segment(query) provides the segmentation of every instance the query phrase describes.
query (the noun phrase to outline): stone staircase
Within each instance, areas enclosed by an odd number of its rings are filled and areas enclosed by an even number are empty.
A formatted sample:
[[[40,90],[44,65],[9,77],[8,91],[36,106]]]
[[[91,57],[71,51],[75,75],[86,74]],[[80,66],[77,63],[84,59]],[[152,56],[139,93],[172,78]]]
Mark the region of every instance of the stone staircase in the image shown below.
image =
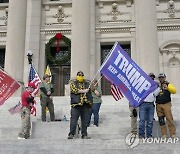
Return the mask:
[[[75,139],[71,140],[67,140],[67,135],[69,131],[70,107],[70,101],[69,97],[65,96],[63,97],[55,97],[53,98],[55,106],[55,114],[57,120],[62,119],[64,115],[67,117],[68,121],[45,122],[41,122],[40,117],[40,109],[39,100],[37,97],[37,116],[31,118],[32,122],[32,132],[31,139],[25,140],[18,140],[17,135],[20,129],[21,125],[21,120],[19,114],[11,115],[8,111],[8,109],[16,104],[20,98],[18,97],[12,97],[6,101],[6,102],[0,109],[0,124],[0,154],[44,154],[79,154],[83,153],[88,154],[134,154],[138,153],[139,154],[144,153],[148,154],[152,153],[157,154],[180,154],[180,140],[175,143],[153,143],[150,141],[144,143],[141,139],[138,145],[133,148],[127,145],[125,139],[127,135],[130,131],[130,119],[129,114],[128,101],[124,98],[117,102],[110,96],[102,96],[103,102],[100,111],[100,122],[99,127],[88,127],[88,133],[91,138],[92,139],[86,140],[81,139],[80,133]],[[172,106],[175,123],[177,127],[177,136],[180,137],[180,130],[179,132],[180,124],[180,109],[179,105],[180,101],[180,95],[173,95],[172,104],[174,105]],[[153,133],[155,137],[161,136],[158,122],[154,120],[154,126]],[[155,118],[157,121],[157,117],[155,113]],[[47,112],[48,118],[49,120],[49,116]]]

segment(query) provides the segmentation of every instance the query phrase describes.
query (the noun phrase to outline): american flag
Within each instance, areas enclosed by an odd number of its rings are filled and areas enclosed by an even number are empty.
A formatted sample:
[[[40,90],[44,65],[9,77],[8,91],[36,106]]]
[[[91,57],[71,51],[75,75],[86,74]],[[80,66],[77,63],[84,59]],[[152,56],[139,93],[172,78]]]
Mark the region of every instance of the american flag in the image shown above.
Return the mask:
[[[21,101],[19,101],[18,104],[17,104],[8,110],[12,115],[16,113],[19,113],[21,111],[22,105]],[[31,114],[35,116],[36,116],[36,102],[34,99],[34,103],[35,104],[31,105]]]
[[[36,88],[33,93],[35,95],[38,93],[39,89],[39,85],[41,82],[41,80],[38,74],[37,73],[36,69],[32,66],[34,65],[31,65],[29,75],[29,79],[28,83],[34,83],[36,87]]]
[[[12,115],[16,113],[20,112],[22,105],[20,100],[18,103],[19,104],[17,104],[8,110]]]
[[[111,86],[111,91],[112,95],[116,101],[117,101],[124,97],[122,93],[121,92],[118,87],[113,84]]]
[[[34,99],[34,103],[35,104],[31,105],[31,114],[35,116],[36,116],[36,101]]]
[[[36,69],[34,68],[32,64],[31,65],[29,75],[29,81],[27,82],[32,83],[34,83],[36,87],[36,88],[33,93],[32,95],[36,96],[37,92],[38,94],[39,89],[39,85],[41,82],[41,80],[38,74],[37,73]],[[31,107],[31,114],[35,116],[36,116],[36,103],[34,99],[34,103]]]

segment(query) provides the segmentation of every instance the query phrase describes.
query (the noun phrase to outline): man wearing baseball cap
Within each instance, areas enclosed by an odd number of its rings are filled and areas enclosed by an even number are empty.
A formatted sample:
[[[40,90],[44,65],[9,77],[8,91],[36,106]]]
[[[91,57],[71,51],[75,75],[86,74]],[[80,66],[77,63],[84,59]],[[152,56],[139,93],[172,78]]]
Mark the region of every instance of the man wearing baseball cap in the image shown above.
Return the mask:
[[[22,106],[21,110],[21,114],[22,126],[21,130],[18,135],[18,139],[27,139],[30,137],[31,121],[30,123],[31,108],[32,104],[33,106],[34,100],[34,96],[32,94],[36,87],[34,83],[30,83],[29,82],[28,87],[23,93],[21,97]]]
[[[43,77],[43,81],[44,82],[40,83],[40,94],[41,110],[41,119],[44,123],[46,120],[46,107],[48,108],[50,115],[50,120],[53,121],[55,120],[54,110],[54,106],[53,101],[51,96],[54,91],[53,86],[50,82],[50,77],[52,76],[45,74]]]
[[[141,138],[145,138],[145,137],[149,138],[152,137],[153,120],[154,116],[154,111],[155,107],[154,104],[156,97],[159,93],[160,92],[160,88],[159,87],[156,89],[145,98],[143,102],[139,107],[139,137]],[[155,78],[155,77],[154,73],[149,73],[149,75],[153,81]]]
[[[159,119],[159,125],[160,123],[162,137],[165,138],[167,137],[167,131],[165,119],[166,118],[170,134],[170,137],[175,138],[176,136],[176,130],[173,119],[171,108],[171,94],[175,94],[176,92],[176,88],[171,84],[167,81],[166,80],[166,75],[164,73],[160,73],[158,76],[159,81],[159,86],[161,89],[160,93],[159,94],[156,98],[156,109],[157,115]]]
[[[71,93],[70,98],[71,96],[71,110],[70,127],[70,131],[68,135],[68,139],[73,139],[75,134],[76,134],[76,130],[77,124],[79,117],[81,117],[81,134],[82,139],[90,139],[90,138],[87,133],[87,123],[89,111],[90,108],[92,107],[93,99],[90,88],[90,81],[86,80],[85,81],[84,74],[82,71],[78,71],[75,80],[71,80],[70,87]]]

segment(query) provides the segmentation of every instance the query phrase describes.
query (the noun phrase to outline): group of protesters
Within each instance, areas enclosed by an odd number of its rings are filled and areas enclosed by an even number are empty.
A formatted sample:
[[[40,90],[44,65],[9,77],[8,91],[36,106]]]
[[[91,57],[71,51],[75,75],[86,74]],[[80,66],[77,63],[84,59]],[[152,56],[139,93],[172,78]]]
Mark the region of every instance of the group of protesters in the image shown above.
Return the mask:
[[[101,98],[102,92],[99,86],[98,87],[98,82],[95,78],[93,81],[85,80],[84,77],[84,73],[80,70],[77,74],[76,79],[72,80],[70,80],[71,98],[71,112],[70,127],[70,131],[68,137],[68,139],[73,139],[76,132],[76,129],[79,117],[81,117],[81,129],[82,139],[88,139],[90,138],[87,133],[87,127],[90,126],[92,113],[94,116],[94,122],[93,126],[98,127],[99,125],[99,112],[102,101]],[[34,93],[33,93],[36,88],[35,84],[33,83],[29,83],[27,88],[23,93],[21,97],[22,106],[21,111],[22,126],[21,130],[18,135],[18,139],[26,139],[30,138],[30,131],[31,127],[30,120],[31,110],[35,102],[34,97],[35,97]],[[41,118],[42,122],[46,122],[46,109],[48,108],[50,115],[50,120],[53,121],[55,120],[54,110],[54,106],[53,101],[51,96],[54,91],[53,87],[50,81],[50,75],[45,74],[43,77],[43,81],[39,86],[40,91],[41,113]]]
[[[166,118],[170,134],[172,138],[176,137],[176,129],[174,125],[173,118],[171,110],[171,94],[175,94],[176,90],[174,86],[166,80],[166,76],[163,72],[158,75],[159,82],[158,83],[158,87],[146,97],[139,107],[135,108],[130,105],[131,117],[131,132],[134,134],[139,135],[139,138],[148,138],[152,137],[152,133],[154,116],[155,105],[156,103],[156,110],[159,122],[161,129],[162,137],[165,138],[168,136],[165,119]],[[81,134],[82,139],[90,139],[87,132],[87,127],[89,127],[91,122],[91,115],[94,114],[94,126],[99,127],[99,110],[102,102],[101,97],[102,93],[97,81],[95,78],[93,81],[85,80],[83,71],[78,71],[75,80],[70,80],[71,102],[71,108],[70,115],[71,113],[70,124],[70,131],[68,135],[68,139],[73,139],[76,133],[77,125],[79,117],[81,118]],[[29,83],[27,89],[23,93],[21,99],[22,103],[21,114],[22,124],[22,128],[18,136],[18,139],[28,139],[30,136],[30,130],[31,126],[30,121],[31,108],[34,102],[34,97],[33,92],[36,87],[33,83]],[[50,75],[43,75],[43,82],[39,85],[40,91],[41,113],[41,119],[44,123],[46,120],[46,107],[48,107],[50,115],[50,120],[53,121],[55,120],[54,110],[54,106],[51,95],[54,91],[52,84],[49,82],[50,78]],[[155,75],[152,73],[149,74],[149,75],[153,81],[155,79]],[[138,118],[139,114],[139,132],[137,122]]]
[[[152,134],[153,125],[155,108],[156,108],[156,111],[161,131],[162,138],[167,138],[168,136],[166,124],[165,119],[166,118],[167,123],[169,130],[171,139],[176,137],[176,130],[173,119],[171,107],[171,94],[175,94],[176,93],[176,89],[172,84],[167,81],[166,80],[166,76],[163,72],[158,75],[158,85],[157,89],[156,89],[146,97],[142,103],[138,108],[134,108],[134,107],[130,105],[131,119],[131,133],[135,134],[135,135],[139,134],[139,138],[149,138],[153,137]],[[149,76],[154,80],[155,78],[155,74],[150,72]],[[138,129],[138,114],[139,116],[139,132]]]

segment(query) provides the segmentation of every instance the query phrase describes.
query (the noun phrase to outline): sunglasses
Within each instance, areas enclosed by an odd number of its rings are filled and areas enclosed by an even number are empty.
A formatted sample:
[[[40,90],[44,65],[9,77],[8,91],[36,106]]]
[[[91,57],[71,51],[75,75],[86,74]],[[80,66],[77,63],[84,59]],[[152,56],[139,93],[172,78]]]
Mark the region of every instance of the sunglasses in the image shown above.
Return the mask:
[[[161,78],[166,78],[164,77],[158,77]]]
[[[85,76],[82,74],[78,74],[78,76]]]

